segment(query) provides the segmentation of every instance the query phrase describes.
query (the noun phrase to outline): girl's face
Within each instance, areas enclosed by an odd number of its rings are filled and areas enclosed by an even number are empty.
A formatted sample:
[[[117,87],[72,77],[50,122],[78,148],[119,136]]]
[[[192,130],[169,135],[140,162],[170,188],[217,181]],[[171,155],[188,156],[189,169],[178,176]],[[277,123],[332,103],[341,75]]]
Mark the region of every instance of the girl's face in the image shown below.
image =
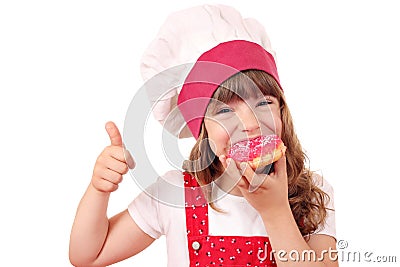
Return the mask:
[[[210,146],[216,156],[227,155],[229,148],[235,143],[239,141],[251,139],[263,135],[278,134],[276,135],[281,136],[282,125],[279,102],[274,96],[260,96],[258,97],[249,97],[249,99],[233,101],[226,103],[219,102],[218,100],[212,99],[213,103],[210,104],[205,117],[204,122],[208,135]]]

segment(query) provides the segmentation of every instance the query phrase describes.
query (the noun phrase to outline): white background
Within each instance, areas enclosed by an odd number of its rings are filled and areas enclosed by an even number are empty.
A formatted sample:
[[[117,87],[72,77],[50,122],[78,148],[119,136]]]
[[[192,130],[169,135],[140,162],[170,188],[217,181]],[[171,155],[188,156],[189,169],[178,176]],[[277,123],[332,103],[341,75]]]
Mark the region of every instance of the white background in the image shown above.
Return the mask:
[[[140,57],[169,13],[176,10],[202,3],[202,1],[126,1],[43,1],[1,1],[0,6],[0,111],[1,120],[0,143],[0,201],[1,209],[0,232],[0,266],[70,266],[68,259],[69,234],[77,205],[89,182],[96,157],[109,142],[103,124],[112,119],[122,130],[126,111],[135,91],[143,84],[138,70]],[[311,160],[311,168],[320,170],[335,188],[337,224],[337,237],[348,242],[348,251],[372,252],[376,255],[396,255],[398,260],[399,219],[395,215],[399,202],[399,137],[398,116],[400,111],[398,98],[400,86],[399,76],[400,44],[398,26],[400,22],[396,1],[265,1],[218,1],[237,7],[245,17],[255,17],[265,26],[277,55],[279,73],[300,139]],[[165,238],[161,238],[143,253],[115,266],[166,266]],[[109,208],[110,216],[124,209],[140,190],[128,174],[117,192],[112,195]],[[381,266],[376,263],[341,263],[341,266]],[[161,155],[154,152],[159,146],[148,147],[154,155]],[[156,137],[160,129],[156,127],[153,132]],[[154,164],[162,161],[154,156]]]

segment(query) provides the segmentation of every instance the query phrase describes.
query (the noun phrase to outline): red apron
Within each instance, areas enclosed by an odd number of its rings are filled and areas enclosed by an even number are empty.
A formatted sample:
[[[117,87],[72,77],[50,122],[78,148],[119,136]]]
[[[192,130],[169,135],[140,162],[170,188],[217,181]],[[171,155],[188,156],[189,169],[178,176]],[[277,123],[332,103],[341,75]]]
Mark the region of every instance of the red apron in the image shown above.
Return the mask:
[[[268,237],[258,236],[210,236],[208,232],[208,204],[195,178],[186,172],[184,174],[185,196],[185,205],[187,233],[190,267],[232,266],[239,267],[245,266],[260,267],[275,267],[277,266],[272,256],[272,249],[270,245]]]

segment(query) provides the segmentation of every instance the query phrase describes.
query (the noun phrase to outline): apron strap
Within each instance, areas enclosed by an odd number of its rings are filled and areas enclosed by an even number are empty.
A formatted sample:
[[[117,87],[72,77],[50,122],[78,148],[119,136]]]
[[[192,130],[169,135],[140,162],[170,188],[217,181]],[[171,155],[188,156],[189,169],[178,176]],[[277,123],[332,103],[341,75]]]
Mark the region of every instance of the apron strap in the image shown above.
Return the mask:
[[[188,238],[196,236],[208,236],[208,205],[201,188],[195,178],[191,175],[185,172],[184,173],[185,201],[186,219],[187,234]]]

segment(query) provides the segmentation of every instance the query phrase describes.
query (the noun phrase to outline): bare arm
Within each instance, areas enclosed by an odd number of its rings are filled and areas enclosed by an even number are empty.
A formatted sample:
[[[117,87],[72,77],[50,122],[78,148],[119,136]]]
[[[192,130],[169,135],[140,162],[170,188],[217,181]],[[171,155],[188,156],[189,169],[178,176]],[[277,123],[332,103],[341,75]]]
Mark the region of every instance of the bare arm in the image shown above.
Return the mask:
[[[259,213],[263,221],[268,233],[272,248],[275,252],[275,259],[279,267],[302,267],[338,267],[338,262],[329,258],[329,254],[322,252],[325,250],[329,252],[336,249],[335,238],[325,235],[313,235],[307,243],[298,228],[290,208],[288,197],[288,186],[286,168],[286,158],[283,150],[283,155],[275,164],[275,171],[267,176],[255,173],[248,164],[241,164],[238,169],[236,163],[231,160],[224,157],[220,157],[220,161],[227,171],[233,177],[241,176],[237,185],[241,193],[247,200]],[[250,192],[252,182],[254,187],[254,181],[258,185],[257,189]],[[323,260],[319,261],[318,260],[323,254]],[[308,256],[309,252],[311,255],[309,260]],[[315,252],[316,260],[313,257]],[[299,254],[299,260],[296,259]],[[301,258],[305,255],[304,260]]]
[[[71,263],[75,266],[102,266],[109,265],[134,255],[141,251],[151,244],[154,240],[139,228],[126,210],[109,219],[107,217],[107,210],[110,194],[118,188],[118,184],[122,181],[122,175],[126,173],[128,169],[128,164],[125,159],[121,136],[116,126],[112,123],[107,123],[106,128],[111,140],[111,146],[107,147],[100,155],[97,160],[94,168],[92,180],[85,193],[79,205],[71,233],[69,255]],[[132,160],[130,167],[134,165]]]
[[[272,246],[275,251],[275,259],[279,267],[288,266],[314,266],[337,267],[339,263],[335,260],[336,254],[328,254],[336,249],[336,242],[334,238],[330,236],[316,234],[311,236],[307,243],[299,231],[289,206],[286,211],[283,209],[267,217],[263,217],[264,224],[266,225]]]

